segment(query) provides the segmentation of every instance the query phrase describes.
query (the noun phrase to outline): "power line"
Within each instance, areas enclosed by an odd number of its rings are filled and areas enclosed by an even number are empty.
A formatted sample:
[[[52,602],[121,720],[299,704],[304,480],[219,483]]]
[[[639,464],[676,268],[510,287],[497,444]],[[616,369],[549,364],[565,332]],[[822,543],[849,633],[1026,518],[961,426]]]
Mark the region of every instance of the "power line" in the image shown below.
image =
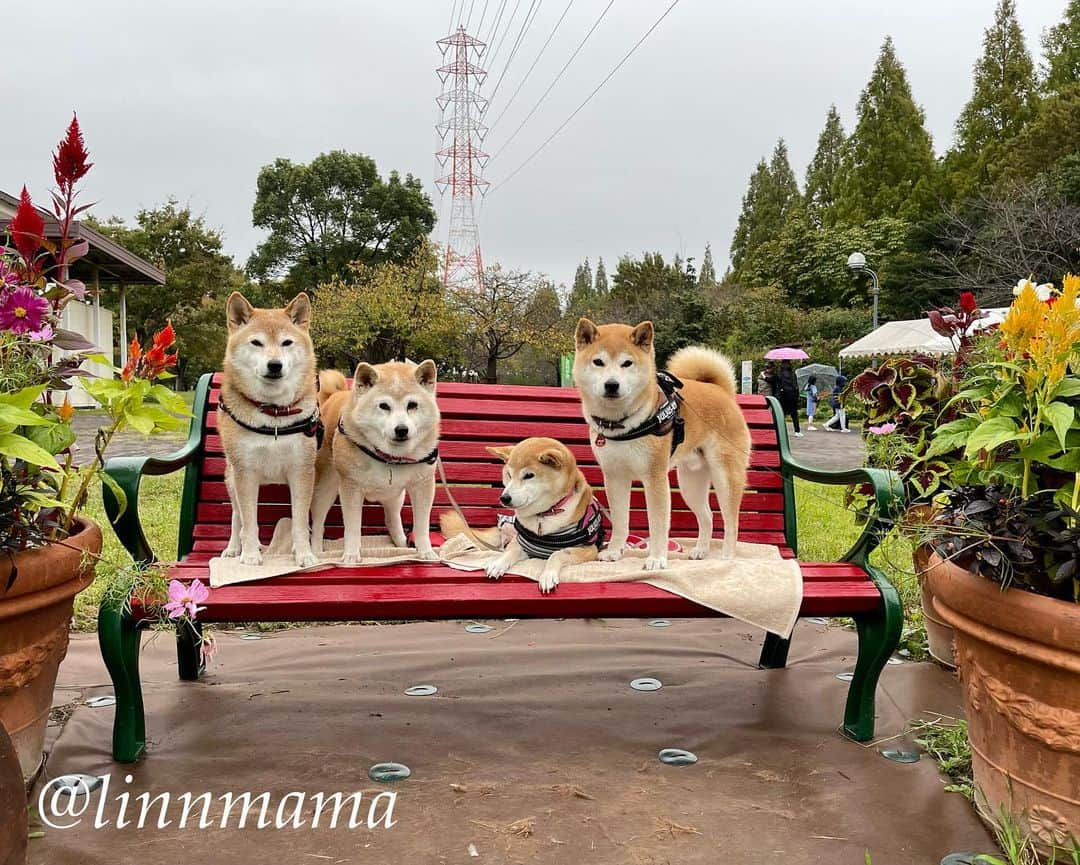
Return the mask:
[[[450,21],[447,28],[447,33],[452,33],[454,30],[454,26],[455,22],[458,18],[457,5],[458,7],[458,0],[452,0],[452,4]],[[462,9],[463,9],[465,0],[461,0]]]
[[[480,18],[477,23],[476,28],[476,32],[480,31],[483,25],[484,20],[485,20],[489,3],[489,0],[485,0],[482,10]]]
[[[570,0],[557,22],[516,89],[496,119],[489,126],[489,130],[494,127],[505,114],[518,95],[555,35],[559,27],[569,11],[575,0]]]
[[[588,41],[592,34],[598,27],[616,0],[609,0],[607,5],[574,51],[536,103],[519,125],[507,140],[491,158],[495,159],[517,135],[547,97]]]
[[[524,37],[539,11],[543,0],[532,0],[532,5],[527,13],[516,41],[497,81],[488,99],[488,107],[495,96],[512,62],[522,43]]]
[[[486,48],[487,58],[490,59],[491,39],[501,20],[507,1],[508,0],[501,0],[499,8],[494,18],[491,26],[484,41]]]
[[[513,24],[514,19],[521,4],[522,0],[515,0],[515,5],[498,40],[498,44],[493,49],[486,59],[487,69],[490,75],[496,59],[500,51]]]
[[[465,20],[465,28],[468,32],[475,5],[476,0],[470,0],[469,11],[468,15]],[[464,0],[463,1],[463,8],[464,6]]]
[[[680,0],[674,0],[664,12],[584,100],[522,164],[503,180],[491,187],[490,192],[506,184],[532,161],[573,119],[591,100],[628,60],[675,7]]]

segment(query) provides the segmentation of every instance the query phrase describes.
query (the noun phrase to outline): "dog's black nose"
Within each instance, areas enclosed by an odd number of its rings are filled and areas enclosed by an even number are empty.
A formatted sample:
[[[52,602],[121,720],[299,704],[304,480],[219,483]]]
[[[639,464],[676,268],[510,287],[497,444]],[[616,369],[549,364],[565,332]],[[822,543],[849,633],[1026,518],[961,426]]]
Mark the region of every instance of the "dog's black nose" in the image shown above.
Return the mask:
[[[613,396],[618,394],[620,387],[618,380],[610,379],[604,383],[604,390],[606,395]]]
[[[500,501],[502,505],[506,506],[510,506],[512,498],[508,493],[503,493],[500,497]]]
[[[271,360],[267,362],[267,370],[268,374],[276,376],[281,374],[283,367],[281,360]]]
[[[409,433],[409,428],[404,425],[399,425],[394,428],[394,435],[397,440],[403,440],[407,438]]]

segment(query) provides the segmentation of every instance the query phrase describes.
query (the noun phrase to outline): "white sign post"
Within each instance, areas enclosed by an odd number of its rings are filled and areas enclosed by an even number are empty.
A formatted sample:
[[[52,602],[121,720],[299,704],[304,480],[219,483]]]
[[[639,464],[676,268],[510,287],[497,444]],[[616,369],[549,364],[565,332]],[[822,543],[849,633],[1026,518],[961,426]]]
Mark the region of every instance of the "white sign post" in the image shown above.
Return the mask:
[[[744,394],[753,394],[753,362],[749,360],[745,360],[741,362],[741,392]]]

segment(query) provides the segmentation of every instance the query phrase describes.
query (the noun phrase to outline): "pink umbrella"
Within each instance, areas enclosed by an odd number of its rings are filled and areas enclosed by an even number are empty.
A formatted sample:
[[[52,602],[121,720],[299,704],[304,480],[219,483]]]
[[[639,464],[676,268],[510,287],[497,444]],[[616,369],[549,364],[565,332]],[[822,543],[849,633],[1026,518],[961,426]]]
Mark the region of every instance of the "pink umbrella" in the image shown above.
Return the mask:
[[[765,359],[776,360],[804,360],[809,358],[809,355],[801,349],[790,347],[779,347],[771,350],[764,355]]]

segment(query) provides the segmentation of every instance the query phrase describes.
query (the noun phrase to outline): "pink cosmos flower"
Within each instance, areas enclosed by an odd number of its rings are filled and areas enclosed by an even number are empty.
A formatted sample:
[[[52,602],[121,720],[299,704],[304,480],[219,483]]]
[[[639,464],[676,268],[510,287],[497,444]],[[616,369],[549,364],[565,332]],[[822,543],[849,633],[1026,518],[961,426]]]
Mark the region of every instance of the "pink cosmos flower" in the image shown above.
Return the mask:
[[[196,579],[188,586],[177,580],[170,581],[168,591],[168,602],[163,606],[169,618],[174,619],[187,615],[193,622],[196,618],[197,613],[206,608],[198,605],[209,598],[209,590],[200,580]]]
[[[0,297],[0,327],[17,334],[40,330],[50,309],[48,301],[40,297],[28,286],[22,286],[12,291],[3,293]]]
[[[206,633],[202,635],[200,646],[200,655],[202,663],[204,666],[210,662],[216,654],[218,648],[214,635],[210,633]]]
[[[867,428],[869,432],[875,435],[886,435],[890,434],[896,430],[897,424],[893,422],[889,422],[878,426],[871,426]]]
[[[38,330],[28,331],[27,336],[31,341],[38,342],[46,342],[51,340],[55,334],[50,324],[46,323]]]

